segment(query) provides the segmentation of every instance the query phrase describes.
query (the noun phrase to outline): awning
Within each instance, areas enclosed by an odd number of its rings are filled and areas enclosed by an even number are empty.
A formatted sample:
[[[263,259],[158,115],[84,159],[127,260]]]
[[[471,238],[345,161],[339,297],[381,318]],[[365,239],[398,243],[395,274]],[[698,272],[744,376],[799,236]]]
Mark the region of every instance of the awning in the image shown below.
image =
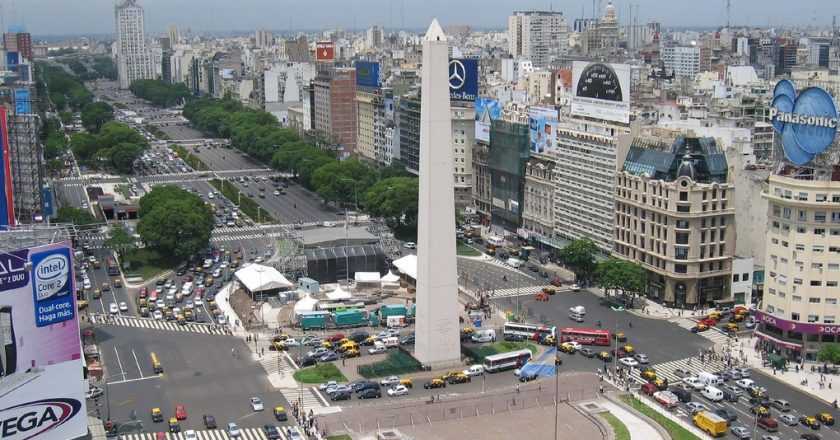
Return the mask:
[[[768,335],[762,333],[758,331],[755,331],[754,334],[758,339],[774,344],[774,345],[788,349],[797,350],[802,350],[803,345],[784,341]]]
[[[256,292],[286,288],[293,286],[278,270],[272,267],[258,264],[251,264],[242,268],[235,272],[236,278],[251,292]]]
[[[413,279],[417,280],[417,256],[412,254],[413,255],[407,255],[392,262],[393,266],[397,268],[400,272],[408,276]]]

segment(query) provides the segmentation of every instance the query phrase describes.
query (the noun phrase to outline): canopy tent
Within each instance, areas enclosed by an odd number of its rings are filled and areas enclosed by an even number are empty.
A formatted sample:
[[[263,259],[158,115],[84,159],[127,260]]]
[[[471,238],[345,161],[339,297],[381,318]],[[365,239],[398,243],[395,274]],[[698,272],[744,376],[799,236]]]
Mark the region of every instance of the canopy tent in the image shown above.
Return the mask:
[[[381,281],[384,283],[397,283],[400,281],[400,277],[397,275],[389,271],[386,275],[382,276]]]
[[[333,291],[326,294],[327,299],[334,301],[347,299],[351,299],[351,294],[345,291],[339,286]]]
[[[257,292],[282,289],[292,287],[293,283],[289,282],[282,274],[273,267],[256,264],[250,264],[235,272],[235,276],[244,286],[249,292]]]
[[[379,283],[381,278],[378,272],[355,272],[355,281],[358,283]]]
[[[415,280],[417,279],[417,256],[412,254],[413,255],[407,255],[392,262],[393,266],[394,266],[402,273]]]
[[[318,300],[307,295],[298,300],[294,307],[294,313],[299,314],[303,312],[309,312],[314,310],[318,302]]]

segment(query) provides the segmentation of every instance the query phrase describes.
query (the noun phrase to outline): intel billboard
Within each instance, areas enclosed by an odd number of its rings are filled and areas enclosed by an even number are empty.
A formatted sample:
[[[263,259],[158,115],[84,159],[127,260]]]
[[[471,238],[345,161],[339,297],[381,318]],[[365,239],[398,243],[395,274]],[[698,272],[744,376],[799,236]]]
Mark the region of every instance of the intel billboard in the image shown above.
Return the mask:
[[[810,162],[816,155],[829,147],[837,136],[838,116],[836,105],[831,95],[823,89],[815,87],[806,88],[797,95],[796,90],[792,82],[788,80],[781,80],[775,87],[769,115],[773,127],[781,136],[781,142],[784,153],[788,160],[796,165],[804,165]]]

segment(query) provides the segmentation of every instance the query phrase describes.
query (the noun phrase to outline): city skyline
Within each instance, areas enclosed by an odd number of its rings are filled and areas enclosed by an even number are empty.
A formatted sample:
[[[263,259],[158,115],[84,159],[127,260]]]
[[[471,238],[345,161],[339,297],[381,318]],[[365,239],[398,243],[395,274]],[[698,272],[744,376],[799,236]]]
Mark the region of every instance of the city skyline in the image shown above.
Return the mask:
[[[174,4],[163,0],[142,0],[137,3],[146,10],[146,24],[150,34],[157,34],[172,26],[184,29],[190,28],[194,33],[217,32],[241,32],[263,27],[276,32],[340,28],[351,30],[379,25],[387,29],[422,29],[433,17],[438,17],[443,25],[467,24],[477,28],[492,28],[505,29],[507,17],[513,10],[553,9],[564,13],[569,19],[593,17],[593,2],[589,0],[554,1],[544,0],[523,0],[515,4],[496,2],[488,5],[477,0],[463,0],[458,10],[448,10],[448,4],[442,0],[431,0],[421,3],[390,0],[354,1],[352,10],[348,11],[347,3],[336,0],[318,0],[323,8],[311,8],[311,2],[289,0],[282,3],[270,3],[263,0],[245,0],[234,3],[215,0],[181,0]],[[48,0],[37,0],[26,2],[9,2],[2,7],[2,24],[4,29],[14,26],[22,27],[36,36],[114,34],[113,15],[114,0],[92,0],[88,2]],[[766,26],[830,26],[832,22],[832,0],[813,0],[807,9],[795,3],[778,0],[734,0],[732,4],[731,23],[735,25]],[[633,13],[638,23],[656,19],[666,27],[709,27],[726,25],[726,0],[715,0],[720,6],[708,5],[695,11],[687,10],[687,2],[670,2],[663,0],[614,1],[622,26],[630,23],[630,4],[634,4]],[[341,12],[320,16],[323,10]],[[600,11],[608,2],[602,0]],[[286,10],[294,11],[294,15],[287,15]],[[54,13],[43,14],[46,9]]]

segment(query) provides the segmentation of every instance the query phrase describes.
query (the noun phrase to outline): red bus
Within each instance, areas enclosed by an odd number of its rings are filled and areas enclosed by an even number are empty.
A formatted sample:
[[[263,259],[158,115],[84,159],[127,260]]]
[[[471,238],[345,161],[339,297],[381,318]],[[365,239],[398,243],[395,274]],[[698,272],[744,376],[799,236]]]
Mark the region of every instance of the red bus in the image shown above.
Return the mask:
[[[611,346],[610,330],[598,329],[576,328],[567,327],[561,329],[561,342],[570,342],[574,341],[584,345],[590,345]]]
[[[106,266],[108,275],[115,276],[119,276],[120,274],[119,268],[114,258],[112,257],[107,257],[106,260]]]

